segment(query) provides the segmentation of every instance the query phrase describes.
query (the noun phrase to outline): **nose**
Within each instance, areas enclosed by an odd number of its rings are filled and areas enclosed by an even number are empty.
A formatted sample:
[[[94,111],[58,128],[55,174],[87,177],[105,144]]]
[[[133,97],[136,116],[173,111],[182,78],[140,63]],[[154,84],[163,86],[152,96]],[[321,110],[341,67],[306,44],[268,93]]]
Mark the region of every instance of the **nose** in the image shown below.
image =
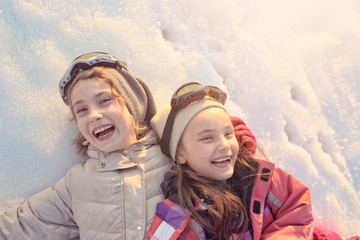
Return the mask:
[[[231,149],[231,148],[230,144],[228,140],[225,136],[221,136],[219,143],[218,149],[221,151],[227,150]]]
[[[102,118],[103,114],[102,116],[101,110],[100,112],[98,109],[95,109],[91,110],[91,112],[89,118],[90,122],[93,122],[98,120]]]

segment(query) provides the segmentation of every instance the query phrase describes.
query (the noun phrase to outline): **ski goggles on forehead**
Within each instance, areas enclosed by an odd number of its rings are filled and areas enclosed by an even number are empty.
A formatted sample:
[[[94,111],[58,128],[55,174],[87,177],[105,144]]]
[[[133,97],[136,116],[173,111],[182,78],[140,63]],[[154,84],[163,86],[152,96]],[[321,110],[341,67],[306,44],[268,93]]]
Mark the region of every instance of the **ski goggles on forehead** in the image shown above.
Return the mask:
[[[227,95],[224,91],[214,86],[204,86],[199,83],[195,82],[191,82],[183,85],[175,91],[172,97],[171,102],[171,110],[167,119],[161,140],[161,149],[164,154],[171,157],[169,147],[171,135],[176,114],[180,110],[185,108],[190,105],[194,103],[202,100],[208,98],[215,100],[224,105],[226,101]]]
[[[227,97],[227,94],[220,89],[214,86],[204,86],[199,83],[195,82],[191,82],[183,85],[176,90],[172,97],[171,102],[171,107],[173,108],[177,108],[177,111],[178,110],[182,109],[195,102],[203,99],[206,97],[208,97],[218,101],[219,102],[224,105]]]
[[[91,52],[93,53],[88,53],[80,56],[74,59],[71,64],[65,72],[59,83],[59,88],[62,99],[67,104],[68,100],[66,96],[67,95],[67,91],[69,87],[73,82],[77,75],[83,70],[86,70],[98,66],[113,68],[119,69],[123,68],[127,70],[127,66],[125,62],[119,60],[112,55],[107,53],[101,52]]]

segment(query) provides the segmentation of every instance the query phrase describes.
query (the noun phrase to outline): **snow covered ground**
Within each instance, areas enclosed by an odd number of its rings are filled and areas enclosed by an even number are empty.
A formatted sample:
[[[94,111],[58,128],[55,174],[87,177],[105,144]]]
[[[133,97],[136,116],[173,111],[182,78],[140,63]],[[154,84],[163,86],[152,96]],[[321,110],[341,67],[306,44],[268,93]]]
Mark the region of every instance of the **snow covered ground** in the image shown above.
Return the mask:
[[[360,2],[356,0],[278,0],[270,1],[248,0],[134,0],[130,1],[110,0],[18,0],[10,1],[0,0],[0,133],[0,210],[18,204],[31,195],[53,184],[64,175],[71,166],[82,159],[76,156],[70,141],[76,135],[76,125],[69,121],[70,115],[58,92],[58,82],[71,60],[83,53],[94,51],[107,51],[127,62],[131,72],[146,81],[153,91],[159,109],[168,103],[172,92],[184,82],[193,81],[219,86],[228,92],[229,98],[227,105],[232,114],[243,118],[262,146],[268,158],[298,178],[311,189],[315,222],[335,230],[346,238],[360,233],[360,160]]]

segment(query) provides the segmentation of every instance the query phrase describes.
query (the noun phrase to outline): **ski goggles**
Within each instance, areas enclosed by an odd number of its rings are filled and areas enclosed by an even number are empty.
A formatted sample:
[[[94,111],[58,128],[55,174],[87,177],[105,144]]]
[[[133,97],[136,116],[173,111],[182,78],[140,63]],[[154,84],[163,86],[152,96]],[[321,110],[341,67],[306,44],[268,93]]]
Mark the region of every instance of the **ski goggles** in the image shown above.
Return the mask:
[[[65,72],[59,83],[59,88],[61,96],[64,102],[68,105],[67,92],[68,88],[73,82],[73,81],[79,73],[80,71],[89,69],[98,66],[120,69],[125,68],[123,69],[127,70],[127,66],[125,62],[119,60],[112,55],[107,53],[101,52],[92,52],[80,56],[74,59],[71,64]]]
[[[224,105],[226,101],[227,94],[220,89],[214,86],[204,86],[199,83],[195,82],[192,82],[185,84],[178,88],[173,95],[171,101],[171,110],[168,117],[166,122],[161,140],[161,149],[164,154],[171,157],[170,152],[169,146],[174,122],[176,114],[181,110],[194,103],[202,100],[206,98],[210,98],[215,100]]]

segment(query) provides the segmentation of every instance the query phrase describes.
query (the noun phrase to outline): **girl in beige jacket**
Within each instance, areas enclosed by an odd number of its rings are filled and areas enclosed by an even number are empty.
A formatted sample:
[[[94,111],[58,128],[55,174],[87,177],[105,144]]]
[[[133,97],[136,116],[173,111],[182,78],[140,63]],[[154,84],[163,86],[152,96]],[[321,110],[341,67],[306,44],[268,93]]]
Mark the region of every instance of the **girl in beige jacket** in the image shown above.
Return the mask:
[[[81,134],[76,141],[80,154],[88,155],[88,160],[73,166],[65,176],[53,186],[27,199],[25,203],[0,214],[0,239],[44,239],[59,240],[70,239],[79,235],[81,239],[144,239],[155,213],[156,204],[164,199],[160,186],[164,174],[171,166],[169,159],[161,153],[154,131],[149,129],[149,122],[156,110],[153,98],[149,89],[142,80],[131,75],[127,70],[125,63],[106,53],[88,53],[75,59],[61,80],[59,86],[61,95],[64,101],[70,108]]]

